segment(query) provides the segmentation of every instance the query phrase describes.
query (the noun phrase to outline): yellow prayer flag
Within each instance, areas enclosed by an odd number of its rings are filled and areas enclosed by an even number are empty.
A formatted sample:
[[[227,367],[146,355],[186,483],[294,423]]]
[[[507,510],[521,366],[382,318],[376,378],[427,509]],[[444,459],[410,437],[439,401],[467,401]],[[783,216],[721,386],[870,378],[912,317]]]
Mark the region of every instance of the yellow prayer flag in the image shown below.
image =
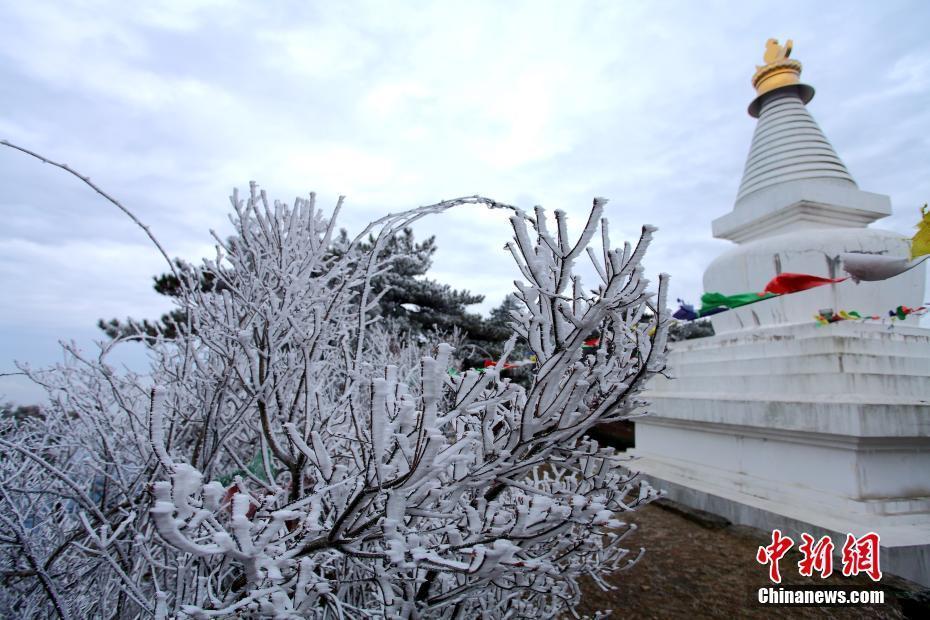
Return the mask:
[[[930,212],[926,203],[921,209],[922,217],[921,221],[917,225],[918,230],[911,241],[911,245],[910,258],[913,259],[919,256],[930,254]]]

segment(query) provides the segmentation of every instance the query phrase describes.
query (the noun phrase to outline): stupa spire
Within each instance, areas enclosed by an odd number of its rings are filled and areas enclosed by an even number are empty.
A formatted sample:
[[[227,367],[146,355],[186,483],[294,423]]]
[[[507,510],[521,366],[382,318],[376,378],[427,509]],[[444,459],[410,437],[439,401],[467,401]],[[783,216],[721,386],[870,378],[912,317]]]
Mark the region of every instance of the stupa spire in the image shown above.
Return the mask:
[[[714,235],[739,243],[793,229],[816,227],[860,227],[891,213],[887,197],[861,192],[849,171],[806,107],[814,95],[814,88],[800,81],[802,64],[792,56],[793,44],[790,39],[782,46],[776,38],[766,42],[762,65],[757,65],[751,80],[757,94],[747,109],[751,117],[758,119],[736,199],[733,212],[714,221]]]
[[[774,185],[803,179],[825,179],[855,188],[856,184],[846,167],[806,107],[814,95],[814,88],[800,82],[802,63],[789,57],[792,49],[792,40],[788,40],[784,46],[779,45],[777,39],[768,39],[764,56],[765,64],[758,67],[751,81],[758,94],[749,107],[749,115],[759,119],[755,132],[737,197],[736,206],[749,194]]]

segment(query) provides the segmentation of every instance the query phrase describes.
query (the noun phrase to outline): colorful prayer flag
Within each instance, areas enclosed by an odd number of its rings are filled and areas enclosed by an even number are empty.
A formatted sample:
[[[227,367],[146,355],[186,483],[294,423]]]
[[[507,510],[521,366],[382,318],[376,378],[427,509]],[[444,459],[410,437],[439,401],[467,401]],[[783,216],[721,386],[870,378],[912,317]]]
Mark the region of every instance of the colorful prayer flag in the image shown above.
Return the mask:
[[[703,294],[701,298],[702,306],[699,312],[699,316],[708,316],[727,309],[731,309],[777,296],[769,293],[744,293],[727,296],[717,292],[709,292]]]
[[[695,310],[693,305],[687,304],[682,300],[678,298],[679,309],[672,315],[674,319],[691,321],[698,318],[698,314]]]
[[[918,230],[911,241],[910,259],[930,254],[930,212],[926,203],[921,209],[922,217],[921,221],[917,225]]]
[[[805,274],[793,273],[782,273],[769,281],[764,290],[765,293],[776,294],[786,294],[798,292],[825,285],[844,281],[847,278],[838,278],[834,279]]]
[[[843,264],[843,268],[856,283],[863,281],[881,281],[897,276],[917,266],[929,257],[921,258],[917,260],[908,260],[907,258],[863,253],[843,253],[839,255]]]

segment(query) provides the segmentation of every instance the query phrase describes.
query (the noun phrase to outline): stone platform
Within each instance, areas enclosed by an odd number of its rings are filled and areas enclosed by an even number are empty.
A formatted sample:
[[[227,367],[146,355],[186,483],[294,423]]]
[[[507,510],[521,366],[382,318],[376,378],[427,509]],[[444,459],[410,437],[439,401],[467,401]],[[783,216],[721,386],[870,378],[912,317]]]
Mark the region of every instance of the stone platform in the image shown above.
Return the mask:
[[[656,376],[644,397],[651,402],[650,416],[636,420],[636,467],[678,502],[724,516],[733,522],[769,530],[777,527],[797,540],[802,530],[818,536],[829,534],[840,549],[848,531],[858,536],[873,530],[881,535],[882,569],[930,587],[930,330],[900,325],[843,322],[822,326],[812,323],[779,325],[725,333],[712,337],[673,343],[668,364],[674,380]]]

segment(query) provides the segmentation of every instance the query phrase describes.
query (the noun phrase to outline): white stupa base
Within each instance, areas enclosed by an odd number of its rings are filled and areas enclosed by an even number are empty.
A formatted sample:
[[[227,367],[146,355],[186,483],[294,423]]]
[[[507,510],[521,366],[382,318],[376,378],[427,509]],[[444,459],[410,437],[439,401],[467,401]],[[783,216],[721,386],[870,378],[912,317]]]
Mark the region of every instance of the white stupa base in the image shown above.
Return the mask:
[[[824,519],[824,515],[807,510],[792,510],[791,506],[762,499],[746,493],[733,494],[721,489],[708,489],[693,481],[682,483],[670,481],[676,476],[670,471],[661,471],[661,466],[644,460],[636,463],[643,463],[651,473],[645,476],[654,486],[665,490],[668,498],[691,507],[720,515],[733,523],[754,527],[767,532],[777,528],[794,539],[796,545],[800,544],[800,533],[806,532],[818,539],[828,534],[836,546],[834,553],[838,555],[848,532],[857,535],[876,530],[881,536],[880,559],[882,571],[905,578],[930,588],[927,577],[930,570],[930,525],[897,527],[879,524],[873,519],[865,523],[848,519]]]
[[[801,531],[820,536],[829,533],[840,549],[847,534],[880,533],[882,569],[930,587],[930,329],[857,323],[839,323],[821,327],[814,324],[790,325],[741,331],[673,344],[668,365],[676,379],[655,378],[646,394],[652,415],[636,420],[635,466],[676,501],[726,517],[733,522],[769,530],[778,527],[798,541]]]

